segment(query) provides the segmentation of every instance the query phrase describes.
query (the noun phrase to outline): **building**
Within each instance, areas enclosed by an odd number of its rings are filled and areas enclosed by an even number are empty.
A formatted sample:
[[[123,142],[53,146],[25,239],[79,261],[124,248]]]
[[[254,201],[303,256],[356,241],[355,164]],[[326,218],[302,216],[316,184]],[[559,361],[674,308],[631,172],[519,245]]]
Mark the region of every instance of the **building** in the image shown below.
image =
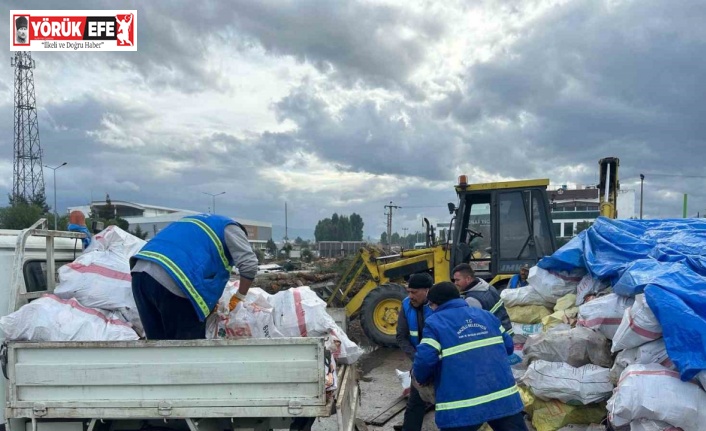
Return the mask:
[[[92,212],[101,213],[111,212],[111,217],[119,217],[126,220],[133,231],[139,226],[142,231],[147,233],[147,239],[151,238],[158,232],[173,222],[189,215],[199,214],[200,212],[122,201],[102,201],[93,201],[90,205],[68,208],[69,212],[76,210],[82,211],[88,217]],[[236,220],[244,226],[248,233],[248,239],[254,249],[265,250],[267,242],[272,238],[272,223],[237,218]]]
[[[599,190],[594,185],[580,189],[568,189],[565,185],[555,190],[548,190],[547,194],[551,205],[551,212],[554,226],[555,236],[561,238],[575,236],[580,225],[592,224],[600,214],[599,207]],[[635,218],[635,190],[618,190],[617,205],[618,219],[626,219]]]

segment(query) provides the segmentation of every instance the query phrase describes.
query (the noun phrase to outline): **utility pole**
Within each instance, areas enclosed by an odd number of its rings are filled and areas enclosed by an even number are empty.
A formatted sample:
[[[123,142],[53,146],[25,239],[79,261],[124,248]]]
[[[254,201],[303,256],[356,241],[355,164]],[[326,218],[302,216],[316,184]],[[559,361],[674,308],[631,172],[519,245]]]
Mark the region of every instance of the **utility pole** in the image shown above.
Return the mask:
[[[287,202],[285,202],[285,234],[284,239],[285,243],[288,243],[289,238],[288,237],[288,219]]]
[[[53,176],[54,196],[54,230],[57,230],[57,222],[58,216],[57,203],[56,180],[56,170],[68,164],[66,163],[68,162],[63,162],[62,164],[55,167],[51,167],[47,165],[44,165],[44,167],[48,168],[53,170]]]
[[[201,192],[212,197],[212,209],[211,213],[214,214],[216,213],[215,197],[227,193],[225,191],[218,193],[214,194],[206,192]]]
[[[387,216],[387,232],[388,244],[388,248],[391,248],[392,244],[391,238],[392,232],[392,221],[393,209],[398,209],[402,207],[398,206],[395,206],[391,200],[389,204],[384,206],[384,208],[389,211],[388,212],[384,214]]]
[[[640,200],[640,219],[643,219],[643,202],[644,182],[644,175],[642,174],[640,174],[641,185]]]
[[[403,242],[405,245],[405,246],[409,245],[406,243],[408,243],[407,232],[408,228],[404,227],[405,228],[402,228],[404,236],[404,238]]]

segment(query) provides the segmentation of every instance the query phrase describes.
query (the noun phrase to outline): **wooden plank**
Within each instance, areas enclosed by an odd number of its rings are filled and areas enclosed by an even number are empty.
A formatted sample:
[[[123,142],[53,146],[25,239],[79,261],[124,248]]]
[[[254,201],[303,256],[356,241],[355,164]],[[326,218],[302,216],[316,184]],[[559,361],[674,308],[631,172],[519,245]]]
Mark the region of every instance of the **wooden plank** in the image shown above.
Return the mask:
[[[382,426],[392,418],[406,408],[407,399],[405,396],[401,396],[396,399],[389,405],[376,415],[365,421],[368,425]]]
[[[359,390],[357,382],[357,371],[355,366],[344,366],[343,372],[339,373],[340,378],[339,383],[340,387],[337,396],[337,418],[339,431],[355,431],[355,421],[359,397]]]
[[[368,431],[368,429],[367,425],[362,419],[358,418],[356,418],[355,423],[355,427],[357,431]]]

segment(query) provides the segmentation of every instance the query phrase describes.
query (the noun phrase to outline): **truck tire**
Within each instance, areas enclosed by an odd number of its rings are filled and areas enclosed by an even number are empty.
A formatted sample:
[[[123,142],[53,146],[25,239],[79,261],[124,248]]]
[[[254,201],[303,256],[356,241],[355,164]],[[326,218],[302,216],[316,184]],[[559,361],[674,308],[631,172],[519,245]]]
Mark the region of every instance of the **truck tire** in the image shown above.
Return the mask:
[[[407,295],[405,288],[397,284],[386,284],[378,287],[369,292],[362,303],[361,310],[361,325],[366,335],[371,342],[383,347],[397,347],[396,334],[397,315],[402,309],[402,302]]]

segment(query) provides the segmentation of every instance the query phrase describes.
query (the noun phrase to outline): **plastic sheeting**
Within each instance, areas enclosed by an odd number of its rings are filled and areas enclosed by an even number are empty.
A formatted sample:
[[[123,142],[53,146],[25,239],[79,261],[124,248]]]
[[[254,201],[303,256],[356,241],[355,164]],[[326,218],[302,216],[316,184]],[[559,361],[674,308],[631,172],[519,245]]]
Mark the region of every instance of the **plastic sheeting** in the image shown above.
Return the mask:
[[[549,271],[570,271],[585,268],[593,278],[611,282],[615,292],[625,296],[632,296],[644,292],[648,304],[662,326],[667,351],[680,373],[682,380],[690,380],[700,371],[706,369],[706,252],[706,219],[616,220],[599,217],[590,228],[582,232],[554,254],[541,260],[538,266]]]

